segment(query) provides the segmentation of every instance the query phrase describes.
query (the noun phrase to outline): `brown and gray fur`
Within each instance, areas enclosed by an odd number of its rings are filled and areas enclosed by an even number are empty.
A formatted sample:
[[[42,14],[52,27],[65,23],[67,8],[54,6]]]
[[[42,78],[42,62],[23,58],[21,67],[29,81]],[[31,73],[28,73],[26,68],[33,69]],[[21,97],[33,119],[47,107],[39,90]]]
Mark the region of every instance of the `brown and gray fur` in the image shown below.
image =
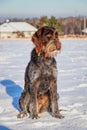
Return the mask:
[[[45,111],[45,110],[48,111],[52,112],[52,116],[58,118],[62,118],[64,117],[60,114],[58,104],[57,84],[57,66],[55,58],[51,57],[44,58],[44,52],[42,51],[40,52],[40,56],[38,56],[36,52],[36,48],[34,48],[31,53],[31,59],[26,68],[25,75],[25,84],[24,89],[19,100],[19,105],[21,109],[21,111],[18,115],[19,118],[23,117],[29,113],[29,114],[32,119],[37,118],[38,118],[38,113]],[[36,46],[38,47],[39,40],[37,39],[44,40],[46,39],[46,42],[41,43],[43,44],[47,44],[47,42],[51,39],[48,39],[45,37],[47,33],[46,32],[50,33],[50,31],[53,36],[55,29],[50,27],[43,27],[33,35],[33,42],[38,41],[37,45]],[[55,40],[59,37],[52,36],[55,38],[54,40]],[[41,44],[40,47],[42,46]]]

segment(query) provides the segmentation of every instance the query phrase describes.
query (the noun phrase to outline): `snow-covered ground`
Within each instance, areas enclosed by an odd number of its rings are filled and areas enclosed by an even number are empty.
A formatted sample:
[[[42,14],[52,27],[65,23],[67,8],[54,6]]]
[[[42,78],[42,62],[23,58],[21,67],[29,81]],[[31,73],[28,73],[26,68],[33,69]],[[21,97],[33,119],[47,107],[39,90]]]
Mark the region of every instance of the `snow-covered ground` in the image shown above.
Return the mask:
[[[39,115],[41,117],[38,119],[33,120],[28,118],[29,117],[22,119],[17,119],[16,115],[19,113],[18,102],[18,98],[19,98],[24,86],[24,75],[25,69],[27,64],[30,59],[30,53],[33,47],[33,44],[28,40],[0,40],[0,130],[87,130],[87,40],[75,40],[71,39],[73,40],[61,40],[62,44],[62,49],[61,54],[59,54],[56,58],[59,72],[58,73],[58,91],[60,95],[59,104],[59,105],[61,112],[65,117],[65,118],[60,120],[60,119],[53,118],[50,114],[46,112]]]

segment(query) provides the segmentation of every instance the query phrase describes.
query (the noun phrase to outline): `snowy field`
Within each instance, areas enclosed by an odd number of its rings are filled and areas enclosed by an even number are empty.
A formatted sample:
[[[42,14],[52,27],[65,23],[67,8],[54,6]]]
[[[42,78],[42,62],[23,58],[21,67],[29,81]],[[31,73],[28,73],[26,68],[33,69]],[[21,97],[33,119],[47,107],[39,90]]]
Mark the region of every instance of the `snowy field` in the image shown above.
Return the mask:
[[[64,119],[59,119],[53,118],[50,114],[46,112],[39,115],[41,117],[38,119],[33,119],[35,120],[30,119],[27,117],[23,119],[17,119],[17,117],[16,117],[19,112],[18,104],[18,100],[23,89],[24,85],[24,75],[25,69],[27,64],[30,59],[30,53],[33,47],[33,44],[28,40],[0,40],[0,130],[87,130],[87,40],[75,40],[71,39],[73,40],[61,40],[62,44],[62,49],[61,54],[60,54],[56,57],[58,68],[58,91],[60,95],[59,103],[59,107],[61,111],[62,115],[66,116],[65,117]]]

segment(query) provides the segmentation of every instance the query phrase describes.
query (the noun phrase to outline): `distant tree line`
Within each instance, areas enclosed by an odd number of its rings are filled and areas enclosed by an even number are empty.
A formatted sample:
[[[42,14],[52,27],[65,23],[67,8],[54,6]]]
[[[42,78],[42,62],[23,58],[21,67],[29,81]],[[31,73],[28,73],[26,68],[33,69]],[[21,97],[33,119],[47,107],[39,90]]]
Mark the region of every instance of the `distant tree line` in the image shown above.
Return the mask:
[[[62,18],[58,20],[61,22],[61,23],[63,27],[63,30],[64,34],[76,34],[74,35],[78,34],[80,34],[78,35],[82,34],[82,30],[86,27],[87,27],[87,19],[85,19],[85,26],[84,23],[84,17],[70,17],[66,18]]]
[[[32,18],[20,19],[16,18],[12,19],[8,19],[11,21],[16,21],[14,22],[18,21],[16,22],[24,21],[36,27],[37,28],[44,26],[44,25],[51,26],[55,27],[58,31],[59,33],[59,35],[75,35],[79,34],[79,36],[82,32],[82,29],[84,29],[84,17],[73,17],[61,18],[57,18],[53,16],[52,15],[49,19],[47,16],[43,16],[40,18]],[[85,27],[87,27],[87,19],[85,19]]]
[[[45,25],[52,26],[58,29],[60,35],[70,35],[68,34],[73,35],[75,35],[80,34],[78,35],[82,34],[82,29],[83,31],[84,27],[87,27],[87,19],[85,19],[85,26],[84,23],[84,17],[74,17],[60,18],[57,19],[53,16],[49,19],[45,16],[40,18],[38,23],[37,26],[39,27]]]

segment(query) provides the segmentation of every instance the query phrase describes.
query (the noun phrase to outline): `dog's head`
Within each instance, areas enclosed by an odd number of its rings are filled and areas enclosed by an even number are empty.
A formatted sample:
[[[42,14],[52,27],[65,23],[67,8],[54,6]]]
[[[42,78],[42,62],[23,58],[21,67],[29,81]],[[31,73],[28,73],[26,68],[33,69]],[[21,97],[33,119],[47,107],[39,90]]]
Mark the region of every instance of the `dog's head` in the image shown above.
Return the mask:
[[[36,52],[38,55],[39,56],[41,52],[44,52],[45,53],[45,57],[54,57],[56,54],[57,56],[57,54],[61,49],[61,44],[58,38],[58,34],[57,30],[53,27],[43,26],[45,27],[42,27],[36,31],[32,37],[32,40],[36,47]]]

